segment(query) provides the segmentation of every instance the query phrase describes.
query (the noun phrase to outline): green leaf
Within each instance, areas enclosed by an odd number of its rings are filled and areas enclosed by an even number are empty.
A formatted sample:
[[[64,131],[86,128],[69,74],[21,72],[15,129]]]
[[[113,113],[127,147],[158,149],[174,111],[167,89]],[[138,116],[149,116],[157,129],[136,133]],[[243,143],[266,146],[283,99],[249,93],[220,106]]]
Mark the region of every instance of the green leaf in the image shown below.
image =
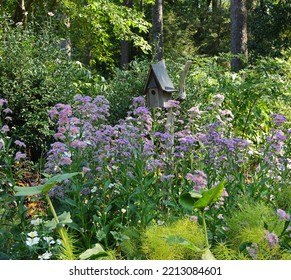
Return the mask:
[[[202,252],[202,250],[196,246],[194,245],[189,241],[185,239],[180,236],[176,235],[171,235],[173,236],[165,236],[166,241],[168,244],[177,245],[181,245],[186,247],[196,252]]]
[[[224,185],[224,181],[222,181],[215,187],[209,190],[202,192],[202,198],[201,198],[194,204],[194,208],[202,210],[208,206],[214,201],[215,201],[220,198],[222,191],[223,193]]]
[[[179,201],[182,206],[186,209],[191,211],[192,210],[193,210],[194,205],[197,200],[198,199],[202,197],[202,194],[194,191],[189,191],[191,192],[184,193],[180,196]]]
[[[212,253],[209,248],[207,248],[202,255],[202,260],[216,260],[216,259]]]
[[[22,196],[35,195],[43,193],[44,185],[40,185],[42,186],[26,187],[15,187],[14,190],[16,191],[15,196]]]
[[[45,227],[46,227],[50,230],[52,230],[58,227],[62,227],[64,223],[65,224],[69,224],[73,222],[71,218],[71,217],[70,213],[65,211],[60,215],[58,216],[59,222],[59,224],[58,225],[55,219],[53,219],[45,223]]]
[[[64,180],[72,178],[74,176],[82,174],[81,172],[76,172],[74,173],[69,173],[61,174],[51,177],[44,185],[43,193],[46,193],[50,191],[56,184],[64,181]]]
[[[72,173],[60,174],[50,178],[44,185],[37,186],[31,187],[15,187],[14,190],[16,191],[15,196],[25,196],[32,195],[43,194],[49,192],[56,184],[61,182],[74,176],[81,174],[83,174],[79,172],[74,172],[76,173]]]
[[[98,243],[93,247],[94,248],[88,249],[81,254],[80,254],[79,258],[80,260],[97,259],[100,257],[106,256],[109,254],[105,252],[102,246]]]

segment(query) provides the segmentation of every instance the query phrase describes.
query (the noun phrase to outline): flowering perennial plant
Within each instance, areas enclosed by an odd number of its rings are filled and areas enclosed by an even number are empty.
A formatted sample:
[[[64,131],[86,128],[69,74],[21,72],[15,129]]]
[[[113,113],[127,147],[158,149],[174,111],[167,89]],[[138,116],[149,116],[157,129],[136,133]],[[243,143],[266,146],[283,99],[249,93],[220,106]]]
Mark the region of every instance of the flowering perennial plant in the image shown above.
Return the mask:
[[[180,215],[183,211],[179,206],[178,200],[181,192],[193,190],[200,192],[211,189],[220,181],[225,180],[225,188],[219,201],[207,211],[206,218],[213,223],[210,228],[213,232],[213,239],[217,238],[216,225],[219,224],[223,229],[224,215],[231,212],[231,208],[239,197],[251,192],[255,198],[264,198],[267,202],[290,178],[290,152],[290,131],[284,129],[285,117],[278,115],[273,115],[273,127],[261,147],[245,139],[237,137],[232,130],[233,115],[231,111],[221,108],[225,97],[219,93],[212,98],[211,105],[204,108],[194,107],[187,111],[187,122],[181,118],[180,105],[178,101],[169,101],[164,112],[158,109],[151,111],[146,107],[144,98],[140,97],[134,98],[128,116],[114,125],[108,125],[106,121],[109,115],[109,104],[103,95],[95,98],[77,95],[73,105],[57,104],[49,113],[51,118],[58,125],[53,143],[48,154],[45,172],[51,174],[83,171],[84,177],[67,180],[61,185],[55,187],[50,193],[51,197],[59,198],[68,208],[72,208],[72,218],[75,222],[74,226],[81,234],[88,246],[97,241],[103,242],[107,247],[114,240],[119,243],[121,237],[116,234],[123,226],[139,224],[144,227],[153,219],[162,220],[164,215]],[[252,170],[248,168],[249,164],[256,158],[256,168]],[[281,219],[291,218],[287,214],[283,217],[282,210],[278,212]]]

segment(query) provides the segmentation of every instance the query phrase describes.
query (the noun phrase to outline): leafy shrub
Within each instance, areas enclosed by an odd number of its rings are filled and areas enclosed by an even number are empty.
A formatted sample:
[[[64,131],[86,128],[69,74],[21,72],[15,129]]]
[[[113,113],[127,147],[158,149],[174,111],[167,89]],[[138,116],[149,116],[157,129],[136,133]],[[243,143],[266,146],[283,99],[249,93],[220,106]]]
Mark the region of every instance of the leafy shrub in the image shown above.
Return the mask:
[[[139,96],[143,93],[144,85],[147,77],[147,73],[149,68],[149,61],[140,61],[136,60],[131,62],[128,70],[124,70],[116,69],[112,78],[107,81],[106,93],[106,97],[110,104],[110,113],[109,122],[113,124],[117,123],[121,119],[125,118],[129,109],[131,102],[132,98]]]
[[[31,27],[24,29],[20,26],[16,27],[12,27],[12,23],[7,16],[2,14],[0,22],[0,56],[0,97],[7,99],[13,112],[13,127],[12,134],[14,139],[20,139],[26,142],[27,146],[35,155],[37,159],[40,155],[40,152],[45,150],[49,141],[51,140],[52,130],[47,113],[52,106],[57,103],[70,102],[75,95],[80,92],[86,92],[90,95],[95,90],[90,72],[84,69],[80,63],[69,60],[65,53],[59,48],[57,39],[50,32],[49,26],[46,26],[36,33]]]
[[[202,248],[205,242],[204,234],[202,228],[196,222],[192,221],[188,218],[184,218],[170,224],[160,225],[155,225],[149,226],[146,230],[142,239],[142,247],[145,254],[148,259],[155,260],[178,260],[197,259],[201,259],[201,253],[198,253],[182,245],[176,244],[170,244],[166,238],[172,236],[179,236],[189,241],[197,247]]]

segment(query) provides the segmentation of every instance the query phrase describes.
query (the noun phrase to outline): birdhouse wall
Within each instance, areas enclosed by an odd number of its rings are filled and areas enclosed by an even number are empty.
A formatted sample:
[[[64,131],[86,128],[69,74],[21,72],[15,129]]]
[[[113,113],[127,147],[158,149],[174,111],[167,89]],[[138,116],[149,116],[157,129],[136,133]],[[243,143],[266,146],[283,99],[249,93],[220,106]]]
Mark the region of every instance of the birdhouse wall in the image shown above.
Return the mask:
[[[148,89],[147,96],[147,102],[149,107],[159,107],[159,93],[157,88],[150,88],[152,89]]]
[[[162,108],[165,107],[165,103],[170,100],[172,99],[172,93],[166,92],[160,89],[156,88],[152,88],[147,90],[147,103],[149,107],[158,107]]]

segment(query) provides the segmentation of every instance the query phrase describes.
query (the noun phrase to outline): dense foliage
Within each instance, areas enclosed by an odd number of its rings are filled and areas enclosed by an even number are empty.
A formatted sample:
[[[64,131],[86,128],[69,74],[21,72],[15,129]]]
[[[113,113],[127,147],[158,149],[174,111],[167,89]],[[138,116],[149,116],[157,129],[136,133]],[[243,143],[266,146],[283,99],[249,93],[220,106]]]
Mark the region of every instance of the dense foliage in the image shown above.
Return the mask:
[[[249,60],[244,68],[236,73],[231,72],[229,1],[201,0],[164,1],[164,45],[167,70],[177,90],[186,58],[192,60],[185,87],[187,98],[182,102],[177,101],[178,93],[174,93],[164,108],[149,108],[143,92],[154,50],[150,37],[152,1],[68,1],[22,1],[23,6],[9,0],[1,1],[0,26],[0,259],[239,259],[252,260],[291,259],[291,128],[290,98],[291,82],[290,27],[287,23],[290,16],[290,1],[247,1],[249,33]],[[119,69],[121,46],[126,41],[131,62]]]

